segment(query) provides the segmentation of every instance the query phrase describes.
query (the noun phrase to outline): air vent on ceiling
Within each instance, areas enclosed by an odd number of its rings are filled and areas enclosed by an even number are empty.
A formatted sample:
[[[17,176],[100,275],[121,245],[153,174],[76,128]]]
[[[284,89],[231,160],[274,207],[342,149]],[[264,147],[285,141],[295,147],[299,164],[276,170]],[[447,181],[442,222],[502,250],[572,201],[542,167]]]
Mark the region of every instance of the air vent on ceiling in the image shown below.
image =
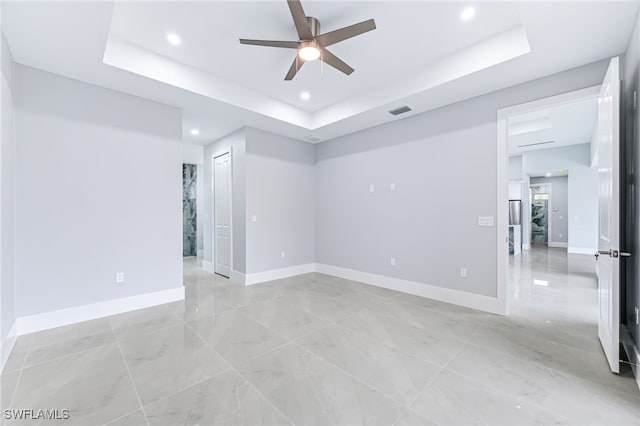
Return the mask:
[[[551,140],[551,141],[540,142],[527,144],[519,145],[519,148],[526,147],[541,145],[554,143],[556,141]]]
[[[303,138],[306,142],[316,143],[320,141],[323,140],[322,138],[314,135],[309,135]]]
[[[389,111],[389,113],[395,116],[411,111],[411,109],[410,107],[405,105],[405,106],[400,107]]]

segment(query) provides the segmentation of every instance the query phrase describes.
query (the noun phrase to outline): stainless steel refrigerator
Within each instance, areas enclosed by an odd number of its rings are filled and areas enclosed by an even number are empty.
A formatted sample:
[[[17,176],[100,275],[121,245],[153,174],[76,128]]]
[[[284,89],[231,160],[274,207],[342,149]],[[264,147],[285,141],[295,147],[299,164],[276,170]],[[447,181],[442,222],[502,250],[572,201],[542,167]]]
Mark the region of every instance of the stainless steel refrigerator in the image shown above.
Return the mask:
[[[522,221],[522,214],[521,210],[522,202],[519,200],[509,200],[509,225],[521,225]]]

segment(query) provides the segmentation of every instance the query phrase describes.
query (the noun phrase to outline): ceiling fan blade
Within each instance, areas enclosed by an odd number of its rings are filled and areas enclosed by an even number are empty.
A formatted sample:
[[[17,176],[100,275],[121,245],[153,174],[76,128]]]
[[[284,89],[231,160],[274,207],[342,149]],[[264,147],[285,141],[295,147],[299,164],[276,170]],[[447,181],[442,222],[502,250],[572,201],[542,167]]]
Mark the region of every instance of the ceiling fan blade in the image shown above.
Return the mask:
[[[299,46],[299,42],[293,41],[278,41],[260,40],[244,39],[240,39],[240,43],[247,45],[266,46],[271,47],[286,48],[297,49]]]
[[[305,60],[296,55],[292,64],[290,68],[285,77],[285,80],[288,81],[292,80],[303,65],[305,62]]]
[[[354,69],[326,49],[323,49],[321,58],[323,62],[327,64],[348,75],[353,74]]]
[[[327,47],[339,42],[359,35],[372,30],[376,29],[375,21],[371,19],[366,21],[323,34],[316,37],[316,39],[323,47]]]
[[[288,5],[300,40],[313,40],[313,35],[311,29],[308,23],[307,18],[301,4],[300,0],[287,0]]]

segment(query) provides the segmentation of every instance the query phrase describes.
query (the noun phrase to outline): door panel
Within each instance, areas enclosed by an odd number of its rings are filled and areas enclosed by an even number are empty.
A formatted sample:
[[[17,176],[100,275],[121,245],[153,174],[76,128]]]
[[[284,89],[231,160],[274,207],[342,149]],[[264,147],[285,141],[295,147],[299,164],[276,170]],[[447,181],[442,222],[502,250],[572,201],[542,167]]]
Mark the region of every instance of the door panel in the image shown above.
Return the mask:
[[[598,277],[598,292],[599,306],[598,335],[611,369],[615,373],[619,373],[619,335],[620,313],[620,279],[619,234],[620,230],[619,167],[619,115],[620,95],[619,58],[612,58],[600,92],[599,101],[598,125],[596,136],[598,163],[599,218],[598,250],[600,254],[597,265]]]
[[[214,266],[215,273],[228,277],[231,268],[231,173],[230,154],[226,153],[220,156],[214,158],[214,164]]]

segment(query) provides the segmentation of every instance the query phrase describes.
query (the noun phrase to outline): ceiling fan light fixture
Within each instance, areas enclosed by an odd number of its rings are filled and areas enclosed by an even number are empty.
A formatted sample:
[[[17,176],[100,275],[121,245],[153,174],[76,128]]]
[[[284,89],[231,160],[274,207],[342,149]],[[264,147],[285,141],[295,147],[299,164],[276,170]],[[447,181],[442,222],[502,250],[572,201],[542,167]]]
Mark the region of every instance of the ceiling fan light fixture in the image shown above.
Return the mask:
[[[319,59],[321,53],[317,43],[314,41],[306,41],[301,43],[298,53],[299,57],[305,61],[314,61]]]

